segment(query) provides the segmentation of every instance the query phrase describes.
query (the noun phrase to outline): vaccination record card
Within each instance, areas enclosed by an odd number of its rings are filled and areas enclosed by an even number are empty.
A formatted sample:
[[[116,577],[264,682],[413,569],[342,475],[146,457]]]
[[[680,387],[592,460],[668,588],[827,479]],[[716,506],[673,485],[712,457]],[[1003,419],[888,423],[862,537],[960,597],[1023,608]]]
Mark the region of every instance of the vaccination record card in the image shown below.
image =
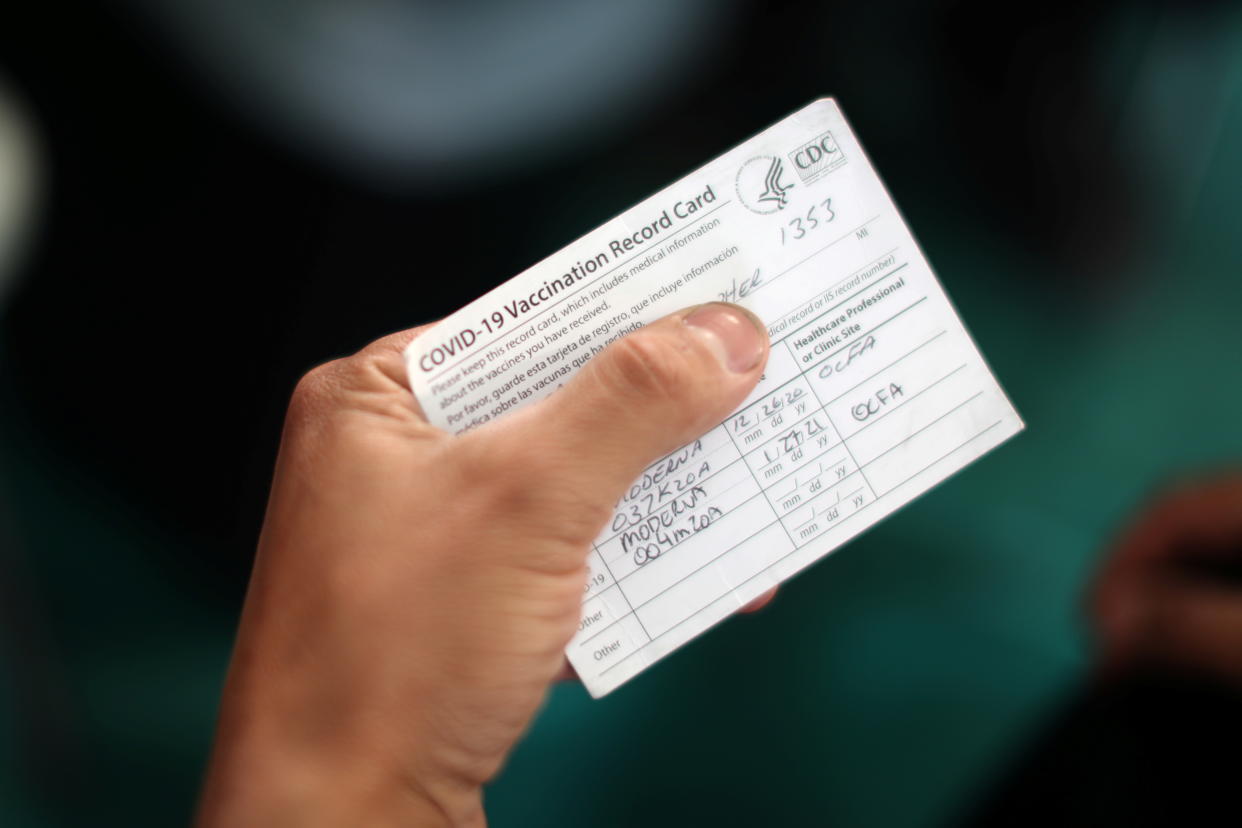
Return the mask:
[[[711,301],[738,302],[768,326],[772,350],[763,377],[750,397],[715,428],[650,465],[624,494],[590,551],[581,622],[566,654],[591,695],[601,697],[1022,430],[1023,423],[975,346],[834,99],[814,102],[596,229],[441,322],[410,345],[405,356],[412,387],[431,423],[457,434],[552,394],[608,343],[680,308]]]

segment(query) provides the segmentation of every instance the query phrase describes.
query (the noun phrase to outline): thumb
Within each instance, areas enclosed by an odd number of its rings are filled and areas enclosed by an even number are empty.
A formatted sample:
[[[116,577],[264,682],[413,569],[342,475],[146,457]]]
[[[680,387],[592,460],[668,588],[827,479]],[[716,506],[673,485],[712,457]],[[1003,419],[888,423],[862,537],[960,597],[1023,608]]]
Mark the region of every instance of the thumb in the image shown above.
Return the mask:
[[[770,349],[766,329],[757,317],[735,304],[709,303],[672,314],[617,340],[593,358],[565,387],[536,405],[525,408],[506,420],[503,438],[540,446],[540,454],[556,468],[561,484],[570,484],[585,502],[611,506],[648,464],[717,425],[749,395],[761,376]]]

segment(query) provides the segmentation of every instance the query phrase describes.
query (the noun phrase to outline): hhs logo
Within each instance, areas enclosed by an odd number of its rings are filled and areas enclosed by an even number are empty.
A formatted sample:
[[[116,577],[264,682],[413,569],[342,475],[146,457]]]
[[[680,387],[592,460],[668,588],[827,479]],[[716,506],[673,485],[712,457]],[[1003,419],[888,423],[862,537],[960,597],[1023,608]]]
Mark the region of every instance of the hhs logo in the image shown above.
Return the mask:
[[[846,160],[830,132],[826,132],[812,141],[789,153],[789,157],[800,179],[804,182],[809,182],[841,166]]]
[[[784,208],[788,201],[788,192],[794,185],[783,181],[785,170],[783,160],[777,156],[759,156],[746,161],[738,171],[735,184],[739,198],[748,209],[759,214],[767,214],[776,212]]]

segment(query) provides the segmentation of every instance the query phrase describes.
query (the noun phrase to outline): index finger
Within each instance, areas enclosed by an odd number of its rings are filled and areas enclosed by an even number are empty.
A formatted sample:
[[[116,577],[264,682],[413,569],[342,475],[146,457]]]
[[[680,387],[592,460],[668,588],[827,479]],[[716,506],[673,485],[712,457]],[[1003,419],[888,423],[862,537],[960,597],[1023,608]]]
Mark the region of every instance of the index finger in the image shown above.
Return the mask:
[[[394,354],[400,356],[408,345],[431,328],[438,324],[439,320],[417,326],[392,333],[375,340],[367,345],[358,352],[359,355],[371,355]]]

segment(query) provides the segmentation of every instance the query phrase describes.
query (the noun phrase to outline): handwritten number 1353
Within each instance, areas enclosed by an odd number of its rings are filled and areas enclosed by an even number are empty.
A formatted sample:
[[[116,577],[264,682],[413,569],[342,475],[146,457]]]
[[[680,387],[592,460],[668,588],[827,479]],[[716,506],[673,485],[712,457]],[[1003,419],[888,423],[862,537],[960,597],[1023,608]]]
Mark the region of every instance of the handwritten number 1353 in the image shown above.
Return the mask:
[[[819,227],[821,223],[831,222],[837,216],[831,207],[831,197],[818,205],[812,205],[808,210],[805,217],[795,217],[788,222],[786,226],[781,226],[781,244],[785,245],[788,240],[798,241],[805,237],[807,233]]]

